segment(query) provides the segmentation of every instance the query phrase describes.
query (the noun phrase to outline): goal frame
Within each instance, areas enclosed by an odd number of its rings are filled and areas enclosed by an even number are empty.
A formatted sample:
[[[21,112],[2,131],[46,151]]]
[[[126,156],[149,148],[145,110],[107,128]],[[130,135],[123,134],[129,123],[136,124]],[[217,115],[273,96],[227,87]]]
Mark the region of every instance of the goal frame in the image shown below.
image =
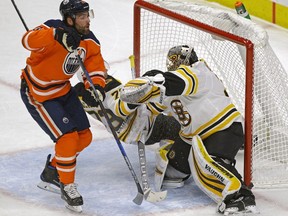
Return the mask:
[[[244,160],[244,168],[243,172],[244,183],[248,186],[252,186],[252,146],[252,121],[253,87],[253,70],[254,66],[253,62],[254,56],[254,45],[249,39],[238,36],[224,31],[184,16],[170,11],[166,9],[150,3],[143,0],[137,0],[134,4],[134,16],[133,49],[133,53],[135,57],[135,73],[136,77],[140,77],[140,64],[141,58],[140,47],[141,37],[141,10],[146,10],[168,18],[181,23],[206,32],[216,36],[219,36],[227,40],[243,46],[246,48],[246,68],[245,83],[246,81],[245,90],[245,104],[244,123],[245,137]]]

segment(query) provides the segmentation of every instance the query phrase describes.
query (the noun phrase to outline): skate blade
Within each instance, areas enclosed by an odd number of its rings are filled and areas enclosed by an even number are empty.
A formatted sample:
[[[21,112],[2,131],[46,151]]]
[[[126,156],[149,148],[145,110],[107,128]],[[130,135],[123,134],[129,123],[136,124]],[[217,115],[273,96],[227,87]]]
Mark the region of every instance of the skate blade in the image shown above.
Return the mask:
[[[170,189],[182,187],[184,186],[184,181],[181,179],[177,180],[164,180],[162,186],[164,188],[168,189],[168,188]]]
[[[74,212],[81,213],[83,211],[82,206],[72,206],[68,204],[66,204],[65,207],[70,210]]]
[[[241,216],[250,216],[258,214],[260,214],[260,212],[256,206],[248,206],[244,211],[240,211],[240,212],[235,209],[234,212],[232,208],[226,211],[226,209],[223,214],[224,214],[224,216],[232,215]]]
[[[247,213],[256,214],[260,214],[260,213],[259,209],[255,206],[250,206],[246,207],[245,213],[246,212]]]
[[[45,182],[42,181],[38,183],[37,187],[46,191],[58,194],[61,194],[60,188],[53,187],[52,184]]]

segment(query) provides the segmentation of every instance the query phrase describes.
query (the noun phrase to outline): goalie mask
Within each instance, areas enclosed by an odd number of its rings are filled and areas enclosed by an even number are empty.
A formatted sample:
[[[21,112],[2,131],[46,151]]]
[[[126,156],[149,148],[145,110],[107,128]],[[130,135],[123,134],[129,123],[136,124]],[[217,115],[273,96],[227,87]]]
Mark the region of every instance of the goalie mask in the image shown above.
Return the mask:
[[[186,45],[180,45],[171,48],[168,53],[166,61],[166,66],[168,70],[169,71],[173,71],[177,69],[180,65],[185,65],[189,66],[198,61],[198,58],[196,52],[195,52],[193,47]]]

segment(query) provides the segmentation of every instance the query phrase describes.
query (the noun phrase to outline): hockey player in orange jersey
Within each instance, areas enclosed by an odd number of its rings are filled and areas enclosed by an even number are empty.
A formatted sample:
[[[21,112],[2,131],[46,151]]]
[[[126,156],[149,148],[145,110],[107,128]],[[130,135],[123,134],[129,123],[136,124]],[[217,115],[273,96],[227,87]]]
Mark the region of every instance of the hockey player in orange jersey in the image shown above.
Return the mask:
[[[89,145],[92,139],[92,134],[89,128],[90,124],[75,91],[71,86],[69,79],[81,68],[76,55],[80,56],[91,78],[101,100],[105,97],[104,89],[105,85],[106,70],[100,48],[100,43],[89,28],[92,13],[87,2],[79,0],[63,0],[60,5],[60,12],[62,16],[62,20],[49,20],[35,28],[25,33],[22,39],[23,47],[32,52],[26,61],[27,65],[22,71],[21,78],[21,97],[29,112],[33,118],[55,143],[55,155],[50,162],[51,155],[48,155],[45,167],[40,177],[42,181],[39,186],[45,189],[51,183],[61,187],[61,198],[64,199],[68,208],[74,211],[81,212],[83,203],[82,197],[77,190],[76,184],[74,183],[76,166],[76,159],[78,154]],[[86,78],[83,74],[84,83],[87,90],[84,92],[83,99],[87,104],[95,106],[97,103],[90,88]]]

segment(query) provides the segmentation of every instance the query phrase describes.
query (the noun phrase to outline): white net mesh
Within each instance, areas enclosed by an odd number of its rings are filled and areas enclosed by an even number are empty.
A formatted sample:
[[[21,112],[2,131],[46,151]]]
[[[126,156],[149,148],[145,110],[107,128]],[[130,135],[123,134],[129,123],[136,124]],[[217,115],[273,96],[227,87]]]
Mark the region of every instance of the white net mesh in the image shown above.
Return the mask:
[[[233,13],[195,4],[190,2],[165,0],[167,1],[146,1],[179,14],[205,24],[202,29],[197,28],[177,21],[171,15],[163,16],[156,12],[152,12],[148,9],[141,9],[140,18],[140,43],[134,46],[140,46],[140,75],[151,69],[155,69],[166,70],[166,55],[169,49],[174,46],[185,44],[194,46],[196,52],[199,58],[204,58],[212,69],[223,82],[228,92],[239,111],[245,116],[245,104],[247,97],[245,94],[246,78],[246,51],[245,47],[224,39],[222,36],[213,36],[205,31],[205,25],[212,26],[235,35],[252,41],[254,45],[253,74],[254,80],[252,97],[253,106],[252,115],[252,132],[253,142],[251,171],[252,177],[252,181],[255,186],[271,186],[288,184],[288,100],[286,95],[288,91],[288,76],[281,64],[268,43],[268,36],[265,30],[251,21],[241,17]]]

